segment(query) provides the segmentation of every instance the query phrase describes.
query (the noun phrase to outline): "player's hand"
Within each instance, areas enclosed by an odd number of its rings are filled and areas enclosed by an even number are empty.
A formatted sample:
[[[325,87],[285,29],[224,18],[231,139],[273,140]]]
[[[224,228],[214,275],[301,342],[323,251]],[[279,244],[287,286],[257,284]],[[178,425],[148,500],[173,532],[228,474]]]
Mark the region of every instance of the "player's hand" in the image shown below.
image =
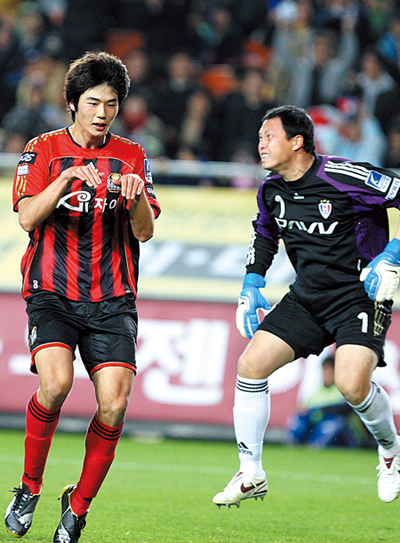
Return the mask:
[[[238,306],[236,312],[236,326],[243,337],[251,338],[257,330],[259,323],[258,310],[261,309],[265,312],[269,311],[271,307],[267,300],[261,293],[259,289],[265,287],[266,281],[261,275],[254,273],[250,273],[245,276],[242,289],[238,301]]]
[[[387,300],[393,300],[400,278],[400,240],[394,238],[388,243],[383,252],[374,259],[361,271],[360,280],[364,283],[364,287],[370,299],[380,302]]]
[[[69,183],[73,181],[78,179],[85,182],[89,187],[97,188],[101,183],[101,179],[104,175],[104,172],[99,172],[94,166],[92,162],[87,165],[77,166],[71,167],[63,171],[60,177]]]
[[[135,174],[129,174],[125,175],[122,175],[119,179],[115,180],[113,178],[113,183],[117,185],[121,186],[121,192],[122,196],[129,200],[139,198],[143,190],[144,182],[139,175]]]

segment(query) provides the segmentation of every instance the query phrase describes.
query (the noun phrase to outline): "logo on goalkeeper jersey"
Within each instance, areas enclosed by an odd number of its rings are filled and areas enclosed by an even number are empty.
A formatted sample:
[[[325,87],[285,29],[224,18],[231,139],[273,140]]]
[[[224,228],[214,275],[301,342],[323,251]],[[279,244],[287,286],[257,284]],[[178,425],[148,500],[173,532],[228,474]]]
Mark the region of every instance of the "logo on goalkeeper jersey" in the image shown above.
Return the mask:
[[[391,182],[392,178],[386,175],[377,172],[373,170],[370,171],[367,179],[365,182],[366,185],[382,192],[386,192]]]
[[[332,211],[332,205],[330,201],[326,200],[321,200],[319,204],[318,203],[318,208],[321,215],[324,219],[327,219],[330,215]]]
[[[394,178],[389,191],[388,192],[385,198],[386,200],[390,200],[394,199],[397,195],[400,188],[400,179],[398,178]]]

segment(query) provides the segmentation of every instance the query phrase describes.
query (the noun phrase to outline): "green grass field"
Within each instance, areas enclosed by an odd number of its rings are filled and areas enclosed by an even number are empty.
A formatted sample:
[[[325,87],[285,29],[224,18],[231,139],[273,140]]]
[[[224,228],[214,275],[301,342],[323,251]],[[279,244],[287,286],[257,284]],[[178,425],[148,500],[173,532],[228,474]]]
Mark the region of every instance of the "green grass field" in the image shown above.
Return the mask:
[[[264,451],[264,466],[267,472],[270,490],[264,501],[246,500],[239,508],[219,509],[212,503],[212,496],[222,489],[237,470],[238,464],[235,443],[167,441],[145,442],[123,437],[118,447],[116,459],[98,496],[92,504],[87,525],[79,542],[86,543],[329,543],[347,543],[400,542],[400,501],[387,504],[380,503],[376,491],[376,452],[368,450],[315,450],[266,445]],[[64,486],[78,480],[83,452],[83,435],[56,433],[46,470],[43,494],[36,511],[32,527],[23,542],[51,543],[54,530],[59,521],[60,503],[57,498]],[[23,433],[0,430],[0,507],[2,516],[12,496],[7,490],[18,484],[22,467]],[[0,542],[17,541],[6,533],[4,525],[0,532]]]

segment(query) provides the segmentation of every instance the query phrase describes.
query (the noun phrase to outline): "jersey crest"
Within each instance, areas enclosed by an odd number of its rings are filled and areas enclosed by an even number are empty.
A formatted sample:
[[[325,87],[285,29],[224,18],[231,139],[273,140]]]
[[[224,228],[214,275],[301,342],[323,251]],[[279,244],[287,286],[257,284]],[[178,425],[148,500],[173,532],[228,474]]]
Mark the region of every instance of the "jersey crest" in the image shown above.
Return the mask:
[[[332,205],[330,201],[326,200],[321,200],[319,204],[318,203],[318,208],[321,215],[324,219],[328,219],[332,211]]]
[[[114,181],[118,181],[121,177],[121,173],[112,173],[108,176],[107,183],[107,188],[109,192],[114,192],[116,193],[121,191],[121,187],[120,186],[115,184]]]

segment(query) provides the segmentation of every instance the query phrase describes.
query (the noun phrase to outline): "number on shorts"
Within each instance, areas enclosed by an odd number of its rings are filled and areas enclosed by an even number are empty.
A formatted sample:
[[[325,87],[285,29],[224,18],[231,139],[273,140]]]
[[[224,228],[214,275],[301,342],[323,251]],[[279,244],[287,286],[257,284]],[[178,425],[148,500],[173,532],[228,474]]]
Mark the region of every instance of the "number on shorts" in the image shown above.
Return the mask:
[[[362,333],[367,333],[368,329],[368,314],[365,312],[360,312],[357,317],[357,318],[361,320],[361,329]]]

